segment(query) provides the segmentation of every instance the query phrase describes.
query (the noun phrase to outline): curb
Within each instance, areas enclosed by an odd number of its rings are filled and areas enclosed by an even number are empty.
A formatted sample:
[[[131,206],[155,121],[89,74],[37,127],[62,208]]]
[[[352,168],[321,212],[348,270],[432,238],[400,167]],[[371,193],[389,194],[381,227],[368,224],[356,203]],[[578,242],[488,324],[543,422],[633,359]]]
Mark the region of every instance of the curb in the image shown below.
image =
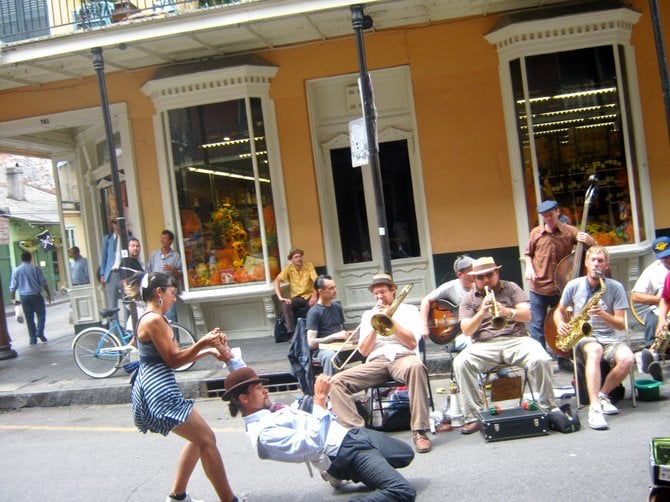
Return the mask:
[[[129,383],[115,385],[111,385],[99,388],[79,388],[50,391],[42,391],[0,395],[0,410],[12,410],[29,407],[55,407],[75,405],[96,405],[127,404],[131,403],[131,388]],[[186,399],[196,399],[208,396],[203,381],[185,381],[177,383]]]

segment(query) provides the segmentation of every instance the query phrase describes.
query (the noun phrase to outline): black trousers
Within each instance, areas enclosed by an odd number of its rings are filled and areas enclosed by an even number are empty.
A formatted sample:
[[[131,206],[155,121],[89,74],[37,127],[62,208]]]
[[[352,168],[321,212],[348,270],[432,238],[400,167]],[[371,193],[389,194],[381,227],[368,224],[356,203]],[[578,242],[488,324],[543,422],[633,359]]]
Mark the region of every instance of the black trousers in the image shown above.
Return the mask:
[[[296,320],[301,317],[306,318],[307,312],[309,309],[309,300],[299,296],[291,298],[292,302],[290,305],[282,302],[281,307],[284,316],[286,329],[289,334],[295,332]]]
[[[350,479],[356,482],[361,482],[374,491],[352,500],[376,502],[393,501],[414,501],[416,497],[416,492],[414,488],[396,469],[409,465],[414,457],[414,452],[408,444],[379,432],[362,428],[352,428],[345,437],[328,471],[331,475],[339,479]]]

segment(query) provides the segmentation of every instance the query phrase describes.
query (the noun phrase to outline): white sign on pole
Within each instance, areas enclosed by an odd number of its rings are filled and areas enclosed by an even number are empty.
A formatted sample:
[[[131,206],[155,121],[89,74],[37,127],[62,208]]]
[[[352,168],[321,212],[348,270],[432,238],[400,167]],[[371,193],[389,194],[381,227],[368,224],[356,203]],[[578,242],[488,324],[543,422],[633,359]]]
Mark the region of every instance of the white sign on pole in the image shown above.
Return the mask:
[[[352,163],[352,167],[359,167],[369,163],[369,155],[365,120],[363,117],[349,122],[349,130],[351,151]]]

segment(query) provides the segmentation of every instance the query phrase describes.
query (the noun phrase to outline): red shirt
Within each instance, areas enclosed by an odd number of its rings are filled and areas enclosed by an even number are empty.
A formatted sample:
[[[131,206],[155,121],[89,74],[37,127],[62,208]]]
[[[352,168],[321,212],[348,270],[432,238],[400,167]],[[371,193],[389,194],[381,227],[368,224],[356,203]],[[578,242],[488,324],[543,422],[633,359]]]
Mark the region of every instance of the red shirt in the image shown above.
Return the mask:
[[[661,295],[661,298],[665,300],[667,302],[666,303],[670,304],[670,274],[669,272],[666,276],[666,277]]]

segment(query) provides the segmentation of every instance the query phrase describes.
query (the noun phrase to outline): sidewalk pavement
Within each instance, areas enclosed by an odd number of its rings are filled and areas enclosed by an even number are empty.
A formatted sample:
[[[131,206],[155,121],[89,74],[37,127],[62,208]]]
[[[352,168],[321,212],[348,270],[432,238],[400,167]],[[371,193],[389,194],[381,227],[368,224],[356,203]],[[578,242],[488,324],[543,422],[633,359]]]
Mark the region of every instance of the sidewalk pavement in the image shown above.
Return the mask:
[[[13,316],[7,318],[8,331],[12,341],[12,349],[19,353],[15,359],[0,360],[0,410],[27,407],[41,407],[94,404],[117,404],[130,402],[129,376],[121,368],[111,377],[103,379],[93,379],[84,374],[75,364],[71,347],[74,336],[74,327],[69,321],[69,302],[52,303],[48,306],[45,332],[48,342],[29,346],[26,324],[18,324]],[[231,341],[231,347],[240,346],[245,362],[260,374],[279,373],[288,373],[289,365],[287,357],[289,343],[276,343],[270,332],[258,337]],[[208,381],[225,379],[227,372],[216,359],[207,357],[200,360],[188,371],[177,373],[177,380],[186,398],[208,397]],[[427,346],[428,369],[432,379],[438,381],[450,376],[450,359],[443,347],[428,341]],[[555,369],[555,383],[556,387],[570,385],[571,374]],[[638,345],[642,335],[636,330],[634,338]]]

